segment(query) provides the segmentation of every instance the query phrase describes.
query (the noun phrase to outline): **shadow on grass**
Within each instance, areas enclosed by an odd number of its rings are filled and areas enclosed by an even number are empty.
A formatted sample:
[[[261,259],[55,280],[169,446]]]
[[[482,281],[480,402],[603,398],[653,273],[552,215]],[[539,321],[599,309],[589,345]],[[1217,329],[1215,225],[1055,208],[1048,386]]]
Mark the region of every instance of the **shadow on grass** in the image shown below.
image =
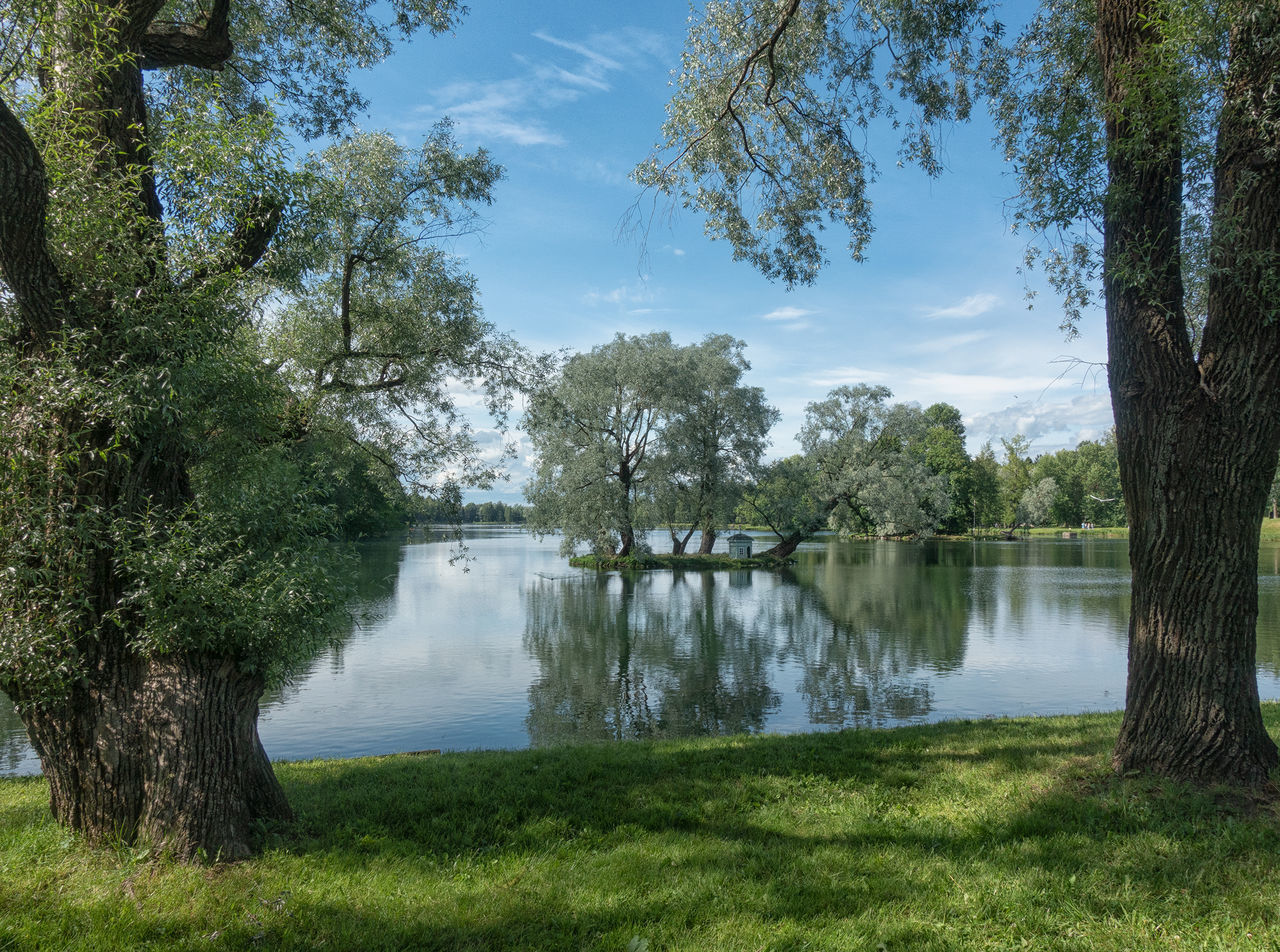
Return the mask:
[[[625,949],[633,935],[658,948],[996,948],[1095,927],[1095,938],[1062,948],[1161,948],[1130,924],[1202,929],[1273,921],[1280,836],[1273,812],[1166,785],[1117,779],[1105,769],[1119,717],[1094,716],[946,724],[893,730],[622,744],[538,750],[280,764],[279,773],[299,817],[291,828],[268,833],[261,858],[206,872],[136,863],[102,864],[73,889],[71,873],[58,871],[43,885],[0,892],[0,948],[399,949]],[[7,800],[1,822],[29,822],[29,796]],[[6,915],[40,925],[7,931]]]
[[[989,782],[1079,758],[1104,757],[1114,736],[1115,716],[1073,718],[1069,729],[1060,721],[1031,719],[934,725],[927,727],[686,742],[641,742],[429,757],[401,756],[278,766],[299,818],[294,850],[333,849],[350,840],[375,838],[410,843],[420,854],[442,857],[484,849],[523,849],[544,844],[540,834],[528,842],[526,830],[549,826],[570,835],[605,834],[622,827],[651,832],[724,826],[731,817],[749,814],[763,802],[785,794],[785,786],[817,779],[847,786],[850,791],[880,790],[886,795],[920,786],[969,763]]]
[[[672,930],[713,935],[735,920],[761,923],[774,948],[788,948],[787,929],[795,930],[796,948],[832,927],[875,946],[964,948],[961,939],[940,940],[921,920],[1032,936],[1064,927],[1058,919],[1118,923],[1126,918],[1222,916],[1265,923],[1275,911],[1251,878],[1269,868],[1280,840],[1273,814],[1249,817],[1206,792],[1114,778],[1105,767],[1118,719],[1107,715],[1050,721],[1028,720],[938,725],[925,728],[658,744],[645,743],[434,757],[402,757],[280,766],[300,820],[281,846],[286,853],[357,870],[391,865],[428,874],[496,864],[508,871],[552,867],[522,884],[523,872],[478,883],[468,906],[392,917],[341,905],[308,904],[298,915],[349,936],[381,936],[379,948],[579,948]],[[954,810],[936,807],[950,796]]]

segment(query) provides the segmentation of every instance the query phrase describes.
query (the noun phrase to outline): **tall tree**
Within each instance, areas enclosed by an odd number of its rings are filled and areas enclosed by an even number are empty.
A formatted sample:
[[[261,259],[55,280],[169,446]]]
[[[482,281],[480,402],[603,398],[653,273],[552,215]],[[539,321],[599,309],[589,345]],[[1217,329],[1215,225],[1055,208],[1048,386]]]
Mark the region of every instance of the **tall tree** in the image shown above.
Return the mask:
[[[5,7],[0,54],[0,416],[0,561],[7,569],[0,591],[0,687],[16,701],[47,778],[55,817],[98,841],[122,836],[162,843],[180,855],[242,856],[254,822],[286,817],[290,810],[256,734],[257,704],[265,680],[320,629],[317,616],[328,588],[315,541],[326,525],[282,447],[288,438],[284,396],[249,339],[248,318],[262,286],[256,280],[284,218],[292,185],[284,172],[282,119],[304,134],[338,131],[362,102],[346,76],[386,55],[396,37],[451,28],[459,11],[453,0],[398,0],[375,7],[356,2],[304,5],[216,0],[207,5],[141,0],[16,0]],[[265,85],[277,106],[273,114],[257,91]]]
[[[860,257],[871,230],[866,185],[876,172],[860,130],[887,112],[905,130],[903,156],[940,172],[934,137],[937,122],[967,117],[980,80],[993,94],[1007,154],[1022,176],[1018,223],[1049,236],[1048,271],[1066,293],[1068,324],[1091,299],[1092,278],[1100,273],[1106,302],[1109,375],[1133,566],[1130,660],[1125,718],[1114,754],[1114,765],[1186,779],[1262,783],[1280,758],[1262,724],[1254,666],[1259,522],[1280,445],[1280,322],[1275,316],[1280,232],[1280,11],[1272,0],[1232,0],[1211,6],[1154,0],[1050,0],[1011,49],[981,0],[846,2],[834,0],[713,0],[692,27],[660,154],[639,169],[639,178],[706,213],[708,231],[731,242],[736,256],[789,283],[812,280],[825,258],[815,233],[828,217],[849,231],[851,254]]]
[[[513,388],[525,385],[535,366],[508,336],[500,334],[481,315],[474,277],[460,266],[447,243],[476,229],[502,170],[484,150],[462,153],[447,121],[439,123],[416,150],[407,148],[385,133],[358,133],[345,138],[302,163],[299,220],[284,246],[298,272],[288,286],[274,288],[276,304],[262,329],[266,347],[296,399],[294,414],[300,428],[346,447],[380,475],[392,496],[408,489],[447,499],[455,497],[461,485],[489,488],[501,461],[483,454],[471,425],[457,405],[458,390],[482,392],[492,417],[505,422]]]
[[[652,514],[642,508],[648,483],[653,479],[663,418],[676,396],[669,382],[678,375],[679,352],[665,331],[634,337],[618,334],[611,342],[568,358],[558,376],[532,394],[524,421],[537,457],[534,475],[525,492],[531,507],[528,525],[537,532],[562,532],[562,549],[568,553],[581,542],[590,545],[595,553],[626,558],[643,540],[642,532],[651,526]]]
[[[1019,523],[1018,512],[1021,500],[1025,492],[1032,488],[1034,482],[1033,461],[1030,455],[1030,441],[1020,433],[1008,438],[1002,438],[1001,443],[1006,458],[1000,469],[1000,488],[1004,523],[1012,525]]]
[[[743,483],[758,465],[768,443],[768,433],[780,415],[766,402],[762,388],[745,386],[740,380],[750,366],[743,353],[746,344],[727,335],[710,335],[700,343],[681,349],[679,390],[665,416],[659,466],[663,475],[655,491],[663,521],[669,525],[675,553],[683,552],[694,530],[701,533],[699,553],[711,553],[720,528],[729,522]]]
[[[925,409],[924,414],[929,425],[924,437],[923,458],[928,468],[946,478],[951,507],[938,526],[942,531],[953,534],[967,531],[974,523],[973,493],[974,479],[973,465],[965,449],[965,431],[958,408],[945,403],[936,403]]]

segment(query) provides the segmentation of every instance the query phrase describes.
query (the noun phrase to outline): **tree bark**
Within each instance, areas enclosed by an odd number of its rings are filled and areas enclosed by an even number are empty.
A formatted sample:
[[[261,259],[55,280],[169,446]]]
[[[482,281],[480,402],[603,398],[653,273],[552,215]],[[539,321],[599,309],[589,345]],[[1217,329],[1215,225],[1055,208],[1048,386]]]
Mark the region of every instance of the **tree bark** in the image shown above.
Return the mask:
[[[1185,781],[1262,784],[1279,758],[1262,722],[1256,680],[1257,567],[1260,521],[1280,446],[1280,335],[1272,303],[1259,298],[1264,269],[1275,270],[1280,243],[1280,190],[1273,133],[1250,118],[1246,90],[1275,89],[1277,62],[1264,54],[1264,35],[1275,27],[1275,15],[1253,18],[1232,37],[1229,86],[1220,123],[1209,310],[1201,353],[1193,356],[1184,312],[1179,243],[1183,188],[1178,93],[1171,72],[1157,63],[1161,38],[1158,4],[1147,0],[1100,0],[1097,36],[1106,92],[1109,188],[1104,214],[1104,283],[1106,291],[1110,386],[1116,421],[1121,478],[1129,517],[1132,594],[1126,710],[1112,762],[1120,771],[1143,770]]]
[[[23,719],[50,786],[50,807],[55,818],[98,844],[116,841],[143,842],[183,858],[240,859],[249,855],[254,822],[290,820],[292,814],[258,737],[256,721],[262,680],[237,671],[229,660],[197,655],[144,661],[135,657],[99,665],[95,675],[55,706],[24,706]]]
[[[771,548],[761,553],[761,557],[780,559],[788,558],[804,540],[810,537],[813,533],[793,532]]]
[[[712,553],[717,537],[717,533],[715,529],[707,525],[703,530],[698,553],[704,555]]]

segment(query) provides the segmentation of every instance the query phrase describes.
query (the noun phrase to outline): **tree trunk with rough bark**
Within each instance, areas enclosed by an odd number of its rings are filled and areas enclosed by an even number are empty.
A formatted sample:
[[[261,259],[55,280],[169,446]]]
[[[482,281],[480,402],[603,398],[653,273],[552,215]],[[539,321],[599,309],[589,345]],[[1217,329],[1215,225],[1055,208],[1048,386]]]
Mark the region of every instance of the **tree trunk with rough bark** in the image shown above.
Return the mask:
[[[256,721],[263,682],[228,658],[183,651],[148,657],[134,643],[144,621],[120,609],[131,581],[119,560],[111,534],[100,527],[90,540],[48,532],[79,571],[68,580],[77,593],[77,616],[46,619],[74,649],[81,672],[62,693],[43,694],[12,674],[0,686],[16,703],[50,785],[51,808],[56,819],[99,843],[118,837],[151,843],[183,857],[238,858],[247,855],[254,822],[289,818],[289,807],[258,738]],[[0,270],[17,315],[18,339],[9,343],[26,360],[61,368],[69,381],[107,377],[135,324],[147,322],[146,301],[175,299],[177,291],[166,272],[164,229],[151,161],[142,68],[183,65],[219,69],[230,54],[226,0],[215,0],[202,27],[155,24],[161,0],[125,0],[117,4],[72,4],[44,43],[49,88],[76,106],[68,127],[93,158],[90,171],[113,189],[120,180],[137,184],[125,213],[134,215],[132,255],[151,264],[126,273],[137,275],[138,287],[102,294],[71,267],[65,272],[50,251],[47,216],[50,188],[41,152],[17,115],[0,98]],[[58,496],[46,511],[65,514],[103,513],[117,519],[175,520],[191,500],[179,421],[135,407],[136,417],[78,426],[70,419],[54,450],[82,466],[49,492]],[[253,219],[229,238],[222,269],[247,269],[262,256],[275,221]],[[127,357],[163,376],[183,356],[139,347]],[[37,456],[49,441],[33,427],[30,444]],[[17,499],[39,499],[38,471],[35,493],[19,488]],[[66,348],[73,331],[91,331]],[[30,404],[36,408],[45,395],[33,391]]]
[[[717,539],[717,533],[715,529],[709,525],[703,527],[698,553],[704,555],[711,554]]]
[[[1280,154],[1275,122],[1280,60],[1275,54],[1277,9],[1262,3],[1254,16],[1240,16],[1231,37],[1226,98],[1219,125],[1208,315],[1199,355],[1192,352],[1184,307],[1180,237],[1183,191],[1178,92],[1170,73],[1156,63],[1162,39],[1158,5],[1148,0],[1100,0],[1097,39],[1106,89],[1109,187],[1104,225],[1109,374],[1130,532],[1132,600],[1125,718],[1113,756],[1116,769],[1148,771],[1191,782],[1264,783],[1279,758],[1262,722],[1256,680],[1257,567],[1260,523],[1280,446],[1280,324],[1273,296],[1280,253]]]
[[[55,818],[99,844],[117,838],[154,844],[181,857],[233,860],[250,855],[252,829],[257,821],[285,821],[293,816],[257,734],[258,701],[263,687],[260,679],[238,672],[230,661],[197,655],[148,661],[127,657],[81,685],[57,705],[26,708],[22,717],[50,787],[50,807]]]

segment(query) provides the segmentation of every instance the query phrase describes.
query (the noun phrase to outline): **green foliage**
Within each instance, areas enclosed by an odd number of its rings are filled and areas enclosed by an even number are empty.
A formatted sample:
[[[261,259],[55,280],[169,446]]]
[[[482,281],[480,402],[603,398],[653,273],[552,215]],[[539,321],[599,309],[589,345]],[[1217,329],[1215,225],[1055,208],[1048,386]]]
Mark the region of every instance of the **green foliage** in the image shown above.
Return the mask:
[[[401,474],[443,486],[449,477],[484,480],[492,470],[442,387],[446,375],[475,384],[501,413],[513,384],[516,347],[479,318],[472,280],[442,248],[422,246],[472,226],[501,170],[483,153],[462,154],[442,125],[415,153],[382,136],[354,136],[293,172],[288,154],[290,134],[333,133],[346,126],[362,103],[348,76],[388,55],[393,38],[450,29],[461,10],[453,0],[403,0],[377,5],[339,0],[297,7],[268,1],[231,4],[228,48],[196,42],[217,63],[208,69],[152,61],[164,42],[140,55],[117,6],[77,1],[57,5],[19,0],[0,14],[0,97],[5,155],[35,169],[49,201],[33,215],[4,206],[6,283],[0,290],[0,649],[0,687],[23,704],[55,701],[75,682],[126,657],[198,652],[230,659],[243,669],[276,679],[324,638],[345,589],[341,536],[383,524],[404,494]],[[343,335],[316,316],[334,303],[332,277],[343,251],[361,258],[353,330]],[[364,350],[401,348],[386,374],[404,385],[394,397],[368,394]],[[176,23],[216,26],[216,8],[175,0],[152,27],[162,35]],[[34,228],[30,256],[47,267],[34,287],[13,250],[15,227]],[[408,407],[397,428],[387,419]]]
[[[1102,69],[1097,53],[1097,6],[1094,0],[1054,0],[1044,4],[1020,35],[1009,42],[992,45],[982,90],[990,98],[1003,154],[1017,169],[1021,187],[1009,210],[1014,227],[1030,236],[1027,263],[1041,266],[1064,303],[1063,328],[1073,333],[1083,313],[1096,305],[1103,253],[1101,227],[1105,206],[1116,208],[1132,200],[1107,178],[1107,162],[1121,151],[1155,141],[1179,150],[1182,168],[1181,239],[1182,269],[1190,342],[1197,349],[1207,313],[1215,152],[1232,6],[1189,3],[1177,0],[1156,3],[1145,17],[1161,38],[1148,66],[1152,82],[1136,77],[1128,84],[1134,101],[1104,104]],[[1124,284],[1141,284],[1157,264],[1151,260],[1122,262],[1116,258],[1107,266]],[[1124,110],[1130,114],[1138,134],[1107,145],[1106,120]],[[1164,89],[1152,101],[1136,106],[1139,90]]]
[[[987,23],[987,6],[979,0],[951,0],[926,4],[902,0],[857,3],[833,0],[780,3],[775,0],[713,0],[693,18],[659,147],[635,172],[636,180],[705,215],[707,234],[730,241],[735,257],[790,285],[812,281],[826,259],[817,235],[829,221],[849,234],[849,255],[860,261],[873,229],[868,188],[877,176],[877,163],[864,144],[877,120],[901,133],[900,161],[916,164],[933,176],[942,169],[936,136],[939,123],[968,117],[981,64],[984,35],[998,28]]]
[[[835,388],[825,400],[809,404],[799,441],[815,467],[815,495],[826,501],[832,525],[845,531],[920,538],[931,535],[950,508],[947,480],[924,461],[930,418],[915,404],[886,404],[892,392],[884,386],[855,385]]]
[[[1126,522],[1114,431],[1101,441],[1081,441],[1075,448],[1041,456],[1035,461],[1034,469],[1036,476],[1053,478],[1058,486],[1052,508],[1052,518],[1058,525],[1077,526],[1083,523],[1110,526],[1124,526]]]
[[[768,432],[779,417],[778,411],[767,403],[762,388],[745,386],[740,379],[750,367],[743,353],[746,344],[727,335],[710,335],[699,343],[681,349],[675,372],[665,385],[670,395],[668,410],[664,414],[657,469],[662,473],[654,489],[655,507],[676,540],[677,525],[699,530],[706,536],[729,523],[743,485],[757,466],[768,444]]]
[[[765,464],[744,491],[737,512],[738,521],[752,525],[762,525],[769,528],[780,540],[792,535],[809,536],[826,527],[829,514],[825,501],[817,496],[813,461],[803,455],[796,455]]]
[[[298,402],[301,429],[322,439],[315,451],[345,456],[341,443],[367,456],[364,467],[377,471],[394,506],[400,504],[400,483],[417,492],[446,496],[458,485],[490,486],[505,454],[489,455],[458,406],[458,393],[477,390],[500,427],[504,426],[515,389],[525,385],[538,366],[515,342],[482,318],[473,278],[444,243],[479,227],[479,216],[502,172],[484,150],[464,154],[453,141],[449,124],[440,123],[417,150],[406,149],[385,133],[354,135],[309,158],[303,167],[304,206],[286,253],[297,270],[290,285],[260,322],[266,347]]]
[[[307,138],[341,135],[369,104],[352,82],[352,76],[388,58],[397,42],[424,30],[434,35],[450,32],[459,22],[466,8],[455,0],[398,0],[380,5],[360,0],[328,0],[303,6],[267,0],[253,0],[235,5],[231,22],[236,68],[220,74],[224,100],[239,113],[263,104],[265,98],[271,100],[282,118]],[[188,84],[201,84],[206,74],[190,67],[163,71],[167,100],[174,101],[191,96]],[[165,18],[178,23],[200,23],[206,9],[194,0],[172,0],[165,7]]]
[[[538,456],[534,477],[524,492],[532,506],[528,524],[537,532],[561,531],[565,554],[587,543],[595,554],[626,556],[640,541],[639,533],[655,524],[658,513],[705,525],[725,511],[732,478],[760,454],[773,411],[763,403],[763,392],[737,383],[746,366],[741,343],[721,334],[687,348],[677,347],[665,331],[632,338],[619,334],[610,342],[569,358],[556,379],[533,394],[524,422]]]
[[[1045,477],[1026,490],[1019,500],[1015,521],[1020,525],[1028,525],[1032,526],[1043,525],[1050,517],[1059,488],[1053,477]]]
[[[1018,508],[1024,494],[1032,488],[1034,479],[1029,439],[1020,434],[1016,434],[1008,438],[1001,439],[1005,460],[999,471],[1003,524],[1013,525],[1018,522]]]
[[[463,504],[437,500],[422,500],[414,504],[413,511],[417,521],[436,524],[494,524],[521,525],[527,520],[527,507],[496,501]]]

